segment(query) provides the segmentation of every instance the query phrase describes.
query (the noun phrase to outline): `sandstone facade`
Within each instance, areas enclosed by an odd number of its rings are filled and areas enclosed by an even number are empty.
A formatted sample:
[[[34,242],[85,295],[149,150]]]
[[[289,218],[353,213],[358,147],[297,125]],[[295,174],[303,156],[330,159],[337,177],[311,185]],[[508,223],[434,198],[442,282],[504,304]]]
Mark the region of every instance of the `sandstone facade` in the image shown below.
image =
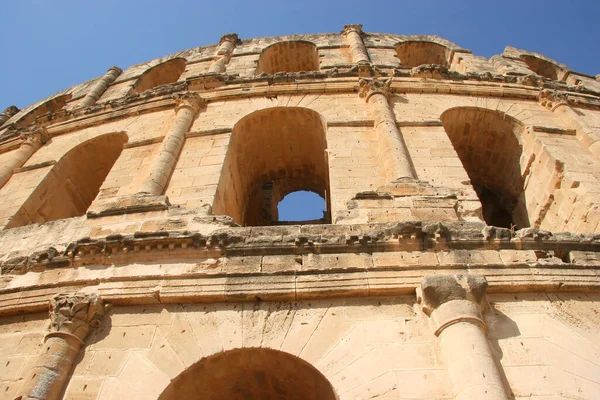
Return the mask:
[[[218,44],[185,51],[123,70],[113,66],[103,75],[21,110],[9,106],[0,116],[0,399],[7,399],[439,399],[600,399],[600,81],[540,55],[510,47],[488,60],[439,37],[365,33],[360,25],[347,25],[341,33],[246,39],[227,33]],[[327,208],[322,219],[292,223],[279,218],[277,205],[287,194],[303,189],[324,197]]]

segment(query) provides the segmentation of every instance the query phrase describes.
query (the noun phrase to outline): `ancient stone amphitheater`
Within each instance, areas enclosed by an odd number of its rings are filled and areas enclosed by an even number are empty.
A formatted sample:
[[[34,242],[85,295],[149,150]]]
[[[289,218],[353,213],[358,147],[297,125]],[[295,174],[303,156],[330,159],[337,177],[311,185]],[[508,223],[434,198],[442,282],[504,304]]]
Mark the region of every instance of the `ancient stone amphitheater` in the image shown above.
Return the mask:
[[[6,108],[0,121],[0,399],[301,399],[600,399],[600,78],[582,74],[539,54],[507,47],[503,54],[486,59],[439,37],[365,33],[360,25],[348,25],[341,33],[245,39],[229,33],[216,45],[191,49],[126,69],[110,68],[103,76],[65,90],[24,109]],[[322,219],[289,223],[279,218],[277,205],[287,194],[310,190],[326,200]]]

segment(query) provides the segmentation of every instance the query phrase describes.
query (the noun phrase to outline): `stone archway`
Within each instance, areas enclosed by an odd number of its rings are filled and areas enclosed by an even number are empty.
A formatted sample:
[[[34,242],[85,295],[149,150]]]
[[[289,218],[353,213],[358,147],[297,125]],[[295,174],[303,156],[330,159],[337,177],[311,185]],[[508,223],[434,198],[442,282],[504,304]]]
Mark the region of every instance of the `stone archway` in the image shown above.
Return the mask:
[[[315,192],[326,200],[327,208],[324,222],[329,221],[329,171],[326,150],[325,124],[321,115],[307,108],[295,107],[274,107],[253,112],[240,120],[234,126],[217,191],[212,213],[219,215],[230,215],[237,223],[247,226],[260,226],[276,224],[278,220],[276,211],[277,204],[288,194],[295,191],[304,190]]]
[[[269,46],[262,51],[258,62],[256,74],[266,73],[269,74],[274,74],[278,72],[288,72],[319,71],[319,59],[317,47],[314,43],[306,41],[283,41]]]
[[[245,348],[226,351],[202,359],[175,377],[160,396],[158,400],[206,400],[229,399],[262,400],[335,400],[337,397],[329,381],[314,367],[300,358],[281,351],[264,348]]]
[[[56,162],[11,219],[5,228],[10,228],[27,225],[34,223],[41,223],[84,215],[91,204],[98,194],[101,186],[122,151],[124,145],[129,138],[125,132],[115,132],[97,136],[81,143],[71,149]]]
[[[448,67],[449,63],[448,59],[450,51],[448,48],[443,45],[429,41],[414,40],[402,41],[396,45],[396,49],[397,55],[402,65],[408,67],[415,67],[426,64],[436,64]]]
[[[519,139],[524,126],[502,112],[474,107],[457,107],[445,111],[440,118],[447,133],[481,201],[484,219],[487,224],[509,228],[514,225],[518,228],[528,227],[530,224],[525,196],[525,185],[520,162],[522,153],[522,145]]]

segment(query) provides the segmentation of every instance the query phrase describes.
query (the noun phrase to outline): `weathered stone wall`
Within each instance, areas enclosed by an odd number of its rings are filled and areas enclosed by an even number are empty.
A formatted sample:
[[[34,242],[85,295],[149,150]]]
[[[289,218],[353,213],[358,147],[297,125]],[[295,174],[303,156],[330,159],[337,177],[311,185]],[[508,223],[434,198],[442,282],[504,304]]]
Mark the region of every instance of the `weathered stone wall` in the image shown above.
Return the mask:
[[[347,25],[341,33],[246,39],[228,33],[215,45],[187,50],[122,70],[113,66],[102,76],[63,91],[21,110],[9,106],[0,116],[0,346],[0,399],[183,399],[232,397],[310,399],[501,399],[600,398],[600,354],[598,306],[600,281],[600,82],[539,54],[507,47],[503,54],[487,59],[436,36],[365,33],[360,25]],[[278,219],[276,203],[296,189],[320,193],[328,207],[322,219],[291,224]]]

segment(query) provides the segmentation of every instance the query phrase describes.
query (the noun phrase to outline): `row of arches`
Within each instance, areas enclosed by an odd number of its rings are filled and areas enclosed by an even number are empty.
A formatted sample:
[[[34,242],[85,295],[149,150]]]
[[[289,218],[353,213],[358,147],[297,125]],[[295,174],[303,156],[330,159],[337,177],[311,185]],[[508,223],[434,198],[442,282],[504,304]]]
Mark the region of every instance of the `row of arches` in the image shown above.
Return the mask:
[[[290,214],[280,215],[279,207],[290,195],[310,193],[318,199],[313,216],[302,220],[306,223],[331,223],[330,187],[326,122],[320,114],[310,109],[299,107],[274,107],[253,112],[239,120],[234,126],[216,190],[212,210],[213,214],[232,216],[237,223],[246,226],[261,226],[287,223]],[[444,128],[482,204],[483,216],[488,225],[523,228],[531,225],[525,192],[522,139],[524,126],[503,112],[474,107],[457,107],[445,111],[440,118]],[[14,227],[83,215],[91,205],[128,139],[126,133],[116,132],[95,137],[72,148],[55,163],[41,182],[22,204],[6,227]],[[304,210],[309,201],[304,197],[292,204],[292,216]]]

